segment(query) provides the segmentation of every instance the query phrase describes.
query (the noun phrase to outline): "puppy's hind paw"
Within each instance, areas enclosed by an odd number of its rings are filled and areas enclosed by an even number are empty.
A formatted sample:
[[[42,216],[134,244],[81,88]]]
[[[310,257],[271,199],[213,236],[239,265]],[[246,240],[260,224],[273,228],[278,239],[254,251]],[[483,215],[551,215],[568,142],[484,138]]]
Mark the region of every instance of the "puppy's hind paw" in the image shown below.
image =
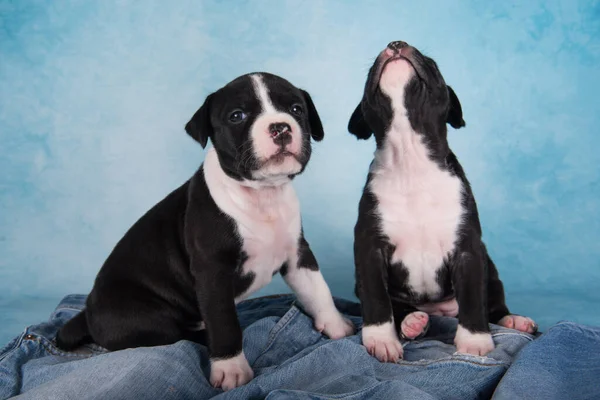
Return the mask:
[[[507,315],[501,319],[497,324],[506,328],[513,329],[523,332],[533,334],[537,332],[538,328],[537,324],[530,318],[517,315]]]
[[[401,323],[401,331],[403,338],[412,340],[425,333],[426,333],[428,327],[429,321],[429,317],[427,313],[418,311],[408,314]]]

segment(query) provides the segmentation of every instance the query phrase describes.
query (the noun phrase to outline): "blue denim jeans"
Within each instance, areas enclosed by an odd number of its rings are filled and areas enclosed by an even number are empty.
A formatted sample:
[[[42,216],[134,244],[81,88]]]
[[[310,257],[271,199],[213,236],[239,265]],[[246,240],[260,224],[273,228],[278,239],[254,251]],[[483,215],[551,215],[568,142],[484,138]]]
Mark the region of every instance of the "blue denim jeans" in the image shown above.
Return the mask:
[[[95,345],[88,345],[74,352],[64,352],[56,348],[53,339],[59,327],[83,308],[85,295],[69,295],[61,302],[48,322],[30,327],[0,351],[0,400],[17,395],[21,399],[198,399],[218,398],[229,399],[330,399],[463,399],[490,398],[515,356],[535,338],[530,335],[496,326],[492,328],[496,349],[485,357],[456,354],[452,344],[457,322],[454,318],[432,317],[429,331],[425,339],[405,343],[404,359],[397,364],[384,364],[369,355],[361,344],[360,332],[361,322],[359,304],[336,298],[336,306],[353,321],[359,330],[356,335],[340,340],[330,340],[313,329],[313,323],[290,295],[266,297],[248,300],[238,305],[238,313],[244,333],[244,351],[256,377],[245,386],[226,392],[213,388],[208,381],[210,365],[206,347],[187,341],[181,341],[171,345],[109,352]],[[520,372],[516,372],[516,379],[509,380],[497,394],[498,398],[530,398],[519,394]],[[537,377],[537,371],[529,371],[530,375]]]
[[[523,349],[499,384],[493,398],[494,400],[533,399],[600,399],[600,327],[591,327],[570,322],[560,322],[552,327],[538,339]]]

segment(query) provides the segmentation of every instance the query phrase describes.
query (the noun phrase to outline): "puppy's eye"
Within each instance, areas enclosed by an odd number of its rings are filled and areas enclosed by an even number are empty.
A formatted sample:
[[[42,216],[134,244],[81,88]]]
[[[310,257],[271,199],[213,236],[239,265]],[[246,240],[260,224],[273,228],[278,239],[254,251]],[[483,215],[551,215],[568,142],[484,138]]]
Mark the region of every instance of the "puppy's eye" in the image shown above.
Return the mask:
[[[229,121],[232,123],[239,123],[241,122],[247,118],[247,114],[246,114],[241,110],[235,110],[229,114]]]
[[[304,111],[302,107],[298,104],[294,104],[290,109],[290,111],[294,114],[298,116],[300,116],[304,114]]]

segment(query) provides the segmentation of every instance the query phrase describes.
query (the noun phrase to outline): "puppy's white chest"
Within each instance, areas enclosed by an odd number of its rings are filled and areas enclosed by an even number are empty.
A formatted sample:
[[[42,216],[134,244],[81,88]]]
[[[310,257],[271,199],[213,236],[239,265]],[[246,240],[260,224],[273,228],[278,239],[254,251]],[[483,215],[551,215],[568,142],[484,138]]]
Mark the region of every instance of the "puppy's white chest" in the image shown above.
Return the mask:
[[[214,201],[221,211],[233,219],[241,244],[241,250],[246,258],[238,272],[241,276],[253,278],[250,286],[236,298],[236,302],[242,300],[271,281],[273,276],[290,258],[295,259],[298,249],[301,226],[299,203],[292,185],[288,183],[277,186],[249,186],[226,177],[220,168],[214,151],[209,151],[204,162],[204,173],[207,185]]]
[[[246,254],[247,258],[240,273],[244,275],[252,274],[254,279],[250,287],[237,300],[241,300],[270,282],[273,276],[298,250],[298,243],[300,232],[300,217],[298,212],[286,205],[280,204],[273,209],[262,213],[258,210],[246,219],[237,221],[238,229],[242,242],[242,251]]]
[[[439,294],[440,288],[437,282],[437,272],[454,248],[463,213],[462,200],[462,183],[459,178],[441,169],[424,155],[426,150],[413,147],[408,151],[403,151],[402,161],[398,163],[397,168],[376,170],[370,186],[378,201],[378,210],[383,233],[388,237],[395,250],[390,261],[394,263],[401,262],[408,271],[408,283],[415,293],[435,296]]]

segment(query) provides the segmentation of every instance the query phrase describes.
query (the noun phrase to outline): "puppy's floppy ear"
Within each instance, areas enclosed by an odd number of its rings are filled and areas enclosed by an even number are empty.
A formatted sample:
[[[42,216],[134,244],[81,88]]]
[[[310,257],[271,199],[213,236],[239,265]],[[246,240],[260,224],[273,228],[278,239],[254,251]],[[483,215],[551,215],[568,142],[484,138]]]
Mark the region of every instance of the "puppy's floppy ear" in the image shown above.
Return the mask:
[[[365,140],[370,138],[373,132],[366,122],[362,110],[362,102],[358,104],[351,117],[348,124],[348,131],[359,139],[363,139]]]
[[[319,116],[315,106],[309,93],[304,90],[300,89],[305,99],[308,109],[308,114],[311,136],[315,141],[321,141],[324,137],[324,130]]]
[[[212,96],[212,94],[206,98],[204,103],[196,112],[191,119],[185,126],[185,131],[205,149],[209,137],[212,137],[213,133],[213,128],[210,119],[210,103]]]
[[[449,97],[450,104],[449,109],[447,115],[447,121],[453,128],[458,129],[462,127],[467,126],[463,118],[462,109],[460,102],[457,96],[451,87],[447,86]]]

